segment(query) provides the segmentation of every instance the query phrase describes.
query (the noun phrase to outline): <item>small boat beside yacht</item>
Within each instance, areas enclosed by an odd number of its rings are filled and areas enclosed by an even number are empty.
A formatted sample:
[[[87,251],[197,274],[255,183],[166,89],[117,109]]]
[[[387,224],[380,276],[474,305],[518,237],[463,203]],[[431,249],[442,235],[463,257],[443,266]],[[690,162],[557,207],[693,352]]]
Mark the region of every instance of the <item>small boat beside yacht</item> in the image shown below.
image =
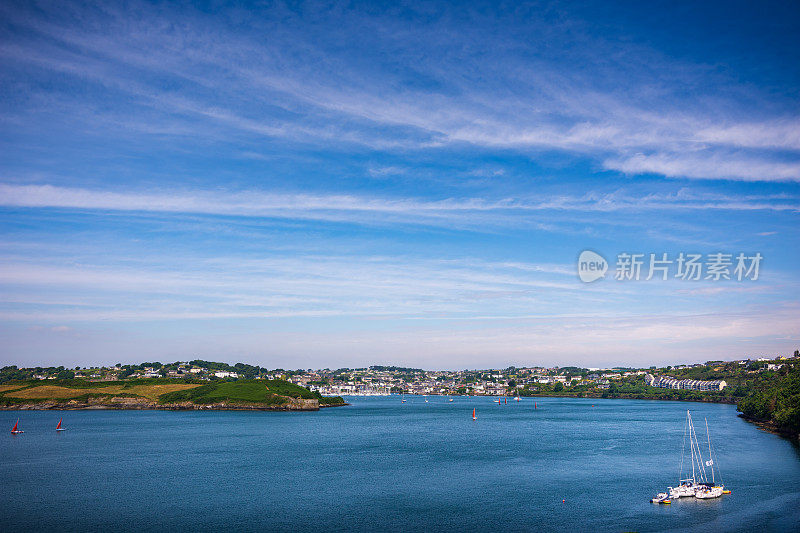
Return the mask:
[[[671,504],[671,499],[670,501],[668,494],[665,492],[661,492],[663,493],[658,493],[657,496],[651,499],[651,503],[664,504]]]

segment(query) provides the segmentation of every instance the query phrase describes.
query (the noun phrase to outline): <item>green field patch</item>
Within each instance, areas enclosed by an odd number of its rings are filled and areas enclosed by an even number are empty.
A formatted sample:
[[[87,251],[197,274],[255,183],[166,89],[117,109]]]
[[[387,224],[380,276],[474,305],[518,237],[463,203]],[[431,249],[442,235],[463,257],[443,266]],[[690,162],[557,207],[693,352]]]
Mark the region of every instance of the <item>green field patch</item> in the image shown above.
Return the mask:
[[[263,382],[271,393],[295,398],[312,399],[319,399],[320,395],[300,386],[284,380],[264,380]]]
[[[273,405],[285,403],[285,398],[272,393],[263,381],[236,381],[232,382],[213,383],[190,389],[162,394],[159,398],[159,403],[173,403],[189,401],[193,403],[202,404],[225,402],[240,402]]]

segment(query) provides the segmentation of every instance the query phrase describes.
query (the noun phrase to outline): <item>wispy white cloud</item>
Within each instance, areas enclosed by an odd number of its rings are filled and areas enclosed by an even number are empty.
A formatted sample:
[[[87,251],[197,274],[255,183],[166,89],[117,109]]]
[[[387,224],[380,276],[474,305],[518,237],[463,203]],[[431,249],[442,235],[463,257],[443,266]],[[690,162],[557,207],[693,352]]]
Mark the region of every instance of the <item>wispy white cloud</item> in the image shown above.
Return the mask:
[[[393,176],[402,175],[407,173],[407,169],[401,167],[395,166],[374,166],[367,169],[370,176],[376,177]]]
[[[138,18],[116,8],[102,9],[103,24],[74,25],[5,11],[9,19],[46,37],[48,43],[20,41],[4,47],[4,58],[86,78],[129,96],[156,111],[161,131],[186,131],[186,124],[168,125],[179,114],[197,119],[196,130],[206,136],[220,125],[248,134],[315,143],[354,143],[385,150],[455,146],[466,143],[486,148],[514,149],[530,154],[547,149],[585,155],[604,162],[605,168],[633,174],[651,173],[674,177],[760,181],[800,181],[798,163],[778,160],[771,151],[791,151],[795,161],[800,145],[798,118],[771,105],[772,113],[755,113],[753,102],[770,102],[771,96],[718,74],[710,74],[705,65],[679,61],[632,42],[624,46],[584,34],[571,35],[585,45],[568,53],[537,49],[535,43],[515,43],[495,38],[493,48],[506,53],[488,57],[440,37],[454,32],[444,21],[410,29],[390,20],[364,14],[340,22],[374,28],[378,46],[394,51],[398,69],[381,69],[379,64],[357,62],[328,48],[315,36],[269,24],[271,41],[260,40],[261,32],[234,31],[215,24],[199,12],[182,13],[179,32],[170,21],[171,13],[140,5]],[[585,78],[582,69],[586,64],[627,81],[610,87]],[[463,39],[489,39],[479,23],[466,23],[458,30]],[[541,30],[556,38],[575,27],[541,23]],[[689,86],[705,94],[702,100],[680,98],[675,88]],[[425,60],[409,42],[437,50],[437,61]],[[396,70],[430,82],[420,87],[407,83]],[[72,15],[85,22],[95,20],[97,12],[76,10]],[[172,79],[181,91],[166,90],[160,80]]]
[[[433,357],[490,365],[492,360],[621,362],[697,355],[736,348],[739,341],[774,347],[795,335],[797,309],[780,305],[797,297],[796,275],[775,278],[796,238],[791,224],[800,208],[800,130],[793,91],[750,82],[733,70],[713,68],[702,53],[674,57],[659,51],[650,36],[600,35],[572,14],[551,19],[466,9],[406,20],[375,8],[368,12],[324,7],[288,11],[277,3],[244,20],[224,7],[211,14],[186,6],[41,2],[0,5],[4,34],[0,55],[6,98],[0,108],[5,134],[0,207],[13,229],[0,262],[0,354],[47,353],[39,337],[74,343],[74,353],[118,347],[126,337],[135,359],[145,347],[171,351],[265,353],[291,361],[310,352],[363,365],[365,354],[429,366]],[[578,284],[570,260],[582,245],[645,247],[655,242],[723,250],[734,244],[782,246],[769,256],[769,277],[756,285]],[[90,337],[106,325],[152,336],[145,346],[126,336]],[[194,324],[194,335],[165,337],[156,330],[179,321]],[[8,328],[10,324],[47,324],[29,338]],[[254,322],[272,330],[231,334],[237,327]],[[291,332],[275,324],[307,324]],[[219,327],[217,339],[198,325]],[[675,183],[683,178],[718,182]]]
[[[604,162],[604,167],[632,174],[659,174],[670,177],[709,179],[722,179],[752,181],[800,181],[800,163],[787,163],[771,161],[765,161],[736,154],[702,153],[689,154],[667,153],[648,154],[638,154],[620,159],[609,159]]]
[[[269,217],[332,220],[366,221],[365,215],[392,215],[397,222],[438,225],[453,223],[456,219],[483,213],[492,213],[494,223],[511,222],[519,213],[549,210],[557,211],[608,212],[623,210],[736,210],[800,211],[800,199],[785,195],[733,196],[691,193],[682,190],[675,194],[651,194],[636,196],[620,193],[589,193],[578,197],[562,195],[531,200],[509,198],[494,200],[475,198],[428,200],[409,198],[386,198],[350,195],[284,194],[255,191],[190,191],[122,192],[42,185],[0,184],[0,205],[21,207],[185,213],[255,217]],[[374,223],[382,219],[368,218]]]

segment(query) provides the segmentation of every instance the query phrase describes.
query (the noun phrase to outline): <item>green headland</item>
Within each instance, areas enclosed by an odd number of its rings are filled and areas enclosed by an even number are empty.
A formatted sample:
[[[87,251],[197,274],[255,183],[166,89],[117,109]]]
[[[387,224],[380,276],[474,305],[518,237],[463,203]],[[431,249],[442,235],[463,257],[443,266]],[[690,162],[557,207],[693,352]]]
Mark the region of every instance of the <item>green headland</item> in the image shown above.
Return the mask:
[[[164,379],[158,378],[95,382],[75,378],[48,380],[12,380],[0,384],[0,408],[9,409],[213,409],[240,410],[316,410],[322,407],[346,405],[342,397],[327,397],[303,387],[280,379],[262,380],[210,381],[205,382],[183,379]]]

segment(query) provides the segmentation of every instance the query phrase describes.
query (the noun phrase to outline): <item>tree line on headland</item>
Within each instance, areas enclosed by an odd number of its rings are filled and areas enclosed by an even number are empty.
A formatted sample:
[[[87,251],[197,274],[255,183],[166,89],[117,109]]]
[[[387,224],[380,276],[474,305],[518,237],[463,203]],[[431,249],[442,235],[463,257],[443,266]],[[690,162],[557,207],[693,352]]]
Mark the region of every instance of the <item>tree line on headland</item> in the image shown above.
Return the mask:
[[[774,374],[754,385],[747,395],[737,405],[738,410],[746,417],[756,421],[766,423],[773,428],[794,438],[800,440],[800,364],[794,363],[784,366]]]

